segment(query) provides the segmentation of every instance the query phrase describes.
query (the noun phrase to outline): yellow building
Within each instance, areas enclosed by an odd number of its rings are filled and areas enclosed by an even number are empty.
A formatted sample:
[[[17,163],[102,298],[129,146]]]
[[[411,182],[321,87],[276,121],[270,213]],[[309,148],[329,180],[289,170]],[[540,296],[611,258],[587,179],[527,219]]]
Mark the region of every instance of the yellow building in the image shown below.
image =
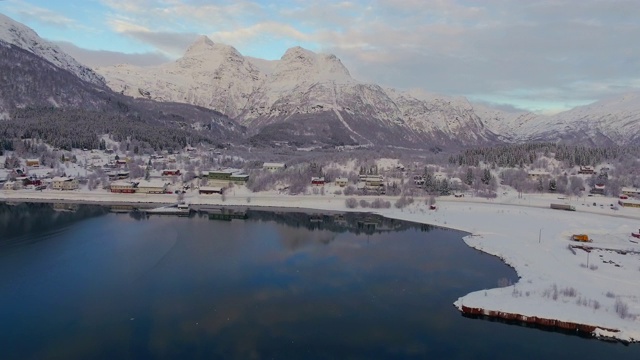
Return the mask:
[[[76,178],[70,177],[54,177],[52,180],[52,188],[55,190],[73,190],[78,189],[79,185],[78,181]]]
[[[137,181],[136,192],[140,193],[153,194],[164,194],[167,190],[167,183],[163,182],[142,180],[138,182]]]

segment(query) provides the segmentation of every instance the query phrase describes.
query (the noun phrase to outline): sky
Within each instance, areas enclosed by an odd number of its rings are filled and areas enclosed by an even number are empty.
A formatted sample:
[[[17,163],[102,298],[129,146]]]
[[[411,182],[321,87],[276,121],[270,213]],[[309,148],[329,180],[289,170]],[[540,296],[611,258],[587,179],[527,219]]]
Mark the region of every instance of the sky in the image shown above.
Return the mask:
[[[34,29],[41,37],[55,42],[78,60],[92,67],[118,64],[153,65],[174,60],[179,57],[198,35],[208,35],[213,41],[232,45],[244,55],[267,59],[279,59],[291,46],[300,46],[316,52],[331,53],[339,57],[355,79],[404,90],[418,88],[431,92],[465,97],[510,111],[521,109],[542,113],[553,113],[640,89],[640,0],[396,0],[324,1],[283,0],[277,1],[217,0],[0,0],[0,12]]]

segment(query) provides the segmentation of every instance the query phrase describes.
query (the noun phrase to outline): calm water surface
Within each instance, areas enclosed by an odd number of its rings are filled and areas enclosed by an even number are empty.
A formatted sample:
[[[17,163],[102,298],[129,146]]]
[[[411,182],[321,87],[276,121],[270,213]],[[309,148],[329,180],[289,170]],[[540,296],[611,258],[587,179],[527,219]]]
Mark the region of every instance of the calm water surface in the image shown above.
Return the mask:
[[[307,359],[324,358],[411,358],[484,359],[597,358],[640,359],[640,345],[627,346],[560,333],[462,317],[451,302],[470,291],[494,287],[500,278],[516,279],[515,272],[495,258],[470,249],[460,240],[464,233],[364,215],[316,215],[247,211],[246,218],[225,221],[198,214],[189,218],[109,213],[109,208],[83,205],[74,207],[44,204],[0,205],[0,359],[247,358]]]

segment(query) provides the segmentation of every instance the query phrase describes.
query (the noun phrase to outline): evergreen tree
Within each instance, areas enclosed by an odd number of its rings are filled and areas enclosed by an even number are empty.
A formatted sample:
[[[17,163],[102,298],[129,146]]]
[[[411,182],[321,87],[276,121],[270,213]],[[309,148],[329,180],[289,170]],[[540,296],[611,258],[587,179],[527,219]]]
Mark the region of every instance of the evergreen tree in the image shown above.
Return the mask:
[[[486,167],[483,171],[483,175],[481,179],[482,183],[486,185],[488,185],[490,181],[492,178],[492,176],[489,169],[487,168]]]
[[[469,185],[470,186],[472,185],[473,181],[474,178],[472,169],[468,167],[465,179],[465,184]]]

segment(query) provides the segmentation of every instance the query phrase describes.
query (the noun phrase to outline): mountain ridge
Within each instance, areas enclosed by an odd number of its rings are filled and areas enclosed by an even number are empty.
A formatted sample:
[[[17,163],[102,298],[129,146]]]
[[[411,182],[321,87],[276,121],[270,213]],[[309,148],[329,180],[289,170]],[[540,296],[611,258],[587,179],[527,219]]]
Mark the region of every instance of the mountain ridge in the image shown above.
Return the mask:
[[[115,91],[135,97],[145,97],[161,101],[167,100],[190,103],[215,109],[245,125],[256,135],[266,127],[284,123],[300,128],[293,121],[302,121],[312,129],[325,127],[313,122],[313,118],[335,120],[336,132],[343,132],[357,145],[380,143],[394,146],[398,141],[404,145],[432,142],[441,145],[470,145],[495,141],[498,137],[483,125],[480,119],[469,111],[455,111],[441,98],[426,105],[417,100],[396,102],[386,89],[376,84],[368,84],[355,80],[339,58],[331,54],[319,54],[298,46],[288,49],[279,60],[267,61],[243,56],[232,47],[215,43],[202,35],[189,48],[182,57],[172,63],[153,67],[116,66],[96,69],[107,79],[108,85]],[[191,80],[207,78],[207,74],[202,74],[202,67],[217,75],[206,84]],[[395,135],[389,137],[397,140],[386,140],[382,133],[386,129]],[[429,109],[430,118],[420,115],[420,109]],[[473,130],[461,135],[458,131],[463,128]],[[333,134],[328,137],[344,138],[343,134]],[[194,94],[191,99],[179,94]],[[232,52],[234,56],[225,56],[224,52]]]
[[[579,109],[550,116],[540,115],[528,112],[512,113],[472,103],[466,98],[429,93],[422,90],[397,90],[355,80],[349,71],[335,55],[316,53],[298,46],[288,49],[279,60],[265,60],[242,56],[233,46],[216,44],[204,35],[191,45],[200,51],[189,50],[173,64],[191,63],[196,54],[200,62],[209,62],[218,72],[229,71],[235,75],[226,82],[213,82],[206,86],[190,84],[186,75],[194,73],[188,65],[183,67],[182,79],[173,81],[173,87],[179,87],[184,92],[196,92],[200,101],[191,103],[215,109],[235,119],[256,133],[265,127],[276,124],[289,123],[294,119],[304,117],[309,125],[313,116],[320,118],[335,117],[345,133],[360,143],[370,143],[382,136],[367,133],[367,126],[381,129],[386,127],[392,132],[405,132],[409,142],[431,141],[438,144],[477,145],[496,142],[551,141],[571,141],[599,145],[635,143],[640,137],[640,125],[633,123],[640,119],[640,107],[621,113],[620,109],[609,106],[606,114],[581,114]],[[162,78],[163,74],[142,67],[130,68],[124,74],[115,67],[97,69],[113,89],[135,97],[147,95],[158,100],[188,101],[171,93],[171,85],[153,86],[149,78]],[[220,57],[220,49],[233,49],[234,59]],[[248,79],[253,78],[248,87],[234,95],[234,90]],[[242,71],[242,63],[248,63],[251,71]],[[136,91],[136,87],[144,87],[143,91]],[[216,101],[202,101],[214,97]]]
[[[84,81],[100,86],[106,85],[104,78],[85,66],[81,64],[72,57],[61,50],[58,46],[46,41],[42,40],[38,34],[30,28],[0,13],[0,44],[4,43],[5,46],[14,45],[32,53],[50,62],[58,67],[69,71],[73,73]]]

